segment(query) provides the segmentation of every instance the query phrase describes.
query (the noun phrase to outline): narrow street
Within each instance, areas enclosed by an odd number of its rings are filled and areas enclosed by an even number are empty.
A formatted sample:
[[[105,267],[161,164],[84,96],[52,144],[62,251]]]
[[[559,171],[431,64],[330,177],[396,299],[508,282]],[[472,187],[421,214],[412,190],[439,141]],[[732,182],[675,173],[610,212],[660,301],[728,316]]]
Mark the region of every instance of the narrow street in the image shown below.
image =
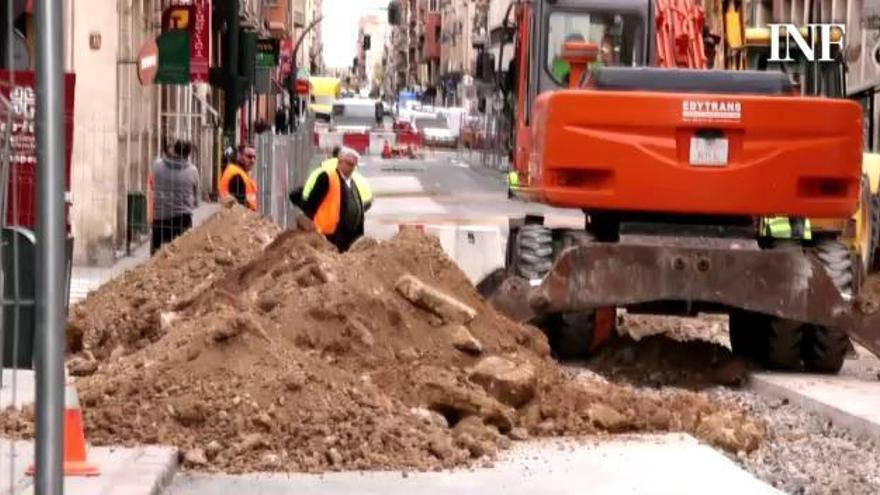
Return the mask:
[[[549,224],[579,226],[583,221],[583,216],[577,212],[555,209],[543,205],[529,204],[507,197],[507,187],[504,175],[476,164],[472,166],[468,161],[477,159],[478,155],[465,152],[428,150],[424,160],[398,159],[387,160],[373,156],[365,157],[362,171],[370,180],[379,199],[367,217],[367,234],[377,238],[387,238],[398,230],[398,224],[478,225],[499,227],[506,237],[508,218],[522,216],[528,213],[545,215]]]

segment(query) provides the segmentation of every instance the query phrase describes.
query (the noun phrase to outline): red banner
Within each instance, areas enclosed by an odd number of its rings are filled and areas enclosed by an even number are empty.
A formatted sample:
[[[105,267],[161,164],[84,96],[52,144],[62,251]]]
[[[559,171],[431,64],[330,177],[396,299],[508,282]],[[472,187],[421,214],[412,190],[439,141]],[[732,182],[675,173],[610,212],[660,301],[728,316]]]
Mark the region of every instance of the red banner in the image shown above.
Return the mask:
[[[37,155],[36,130],[36,102],[35,76],[33,71],[14,71],[14,85],[10,88],[8,71],[0,69],[0,92],[10,101],[12,109],[11,150],[11,167],[9,173],[9,195],[7,205],[7,224],[34,228],[36,224],[36,173]],[[65,74],[65,129],[66,147],[65,151],[66,191],[70,192],[71,176],[71,155],[73,144],[73,134],[75,74]],[[0,103],[0,145],[5,134],[8,115],[6,107]]]
[[[194,19],[191,30],[190,76],[191,82],[209,82],[211,43],[211,0],[193,0]]]
[[[284,37],[280,43],[280,61],[279,65],[281,80],[285,79],[289,75],[290,75],[293,69],[293,53],[294,43],[293,39],[289,37]]]

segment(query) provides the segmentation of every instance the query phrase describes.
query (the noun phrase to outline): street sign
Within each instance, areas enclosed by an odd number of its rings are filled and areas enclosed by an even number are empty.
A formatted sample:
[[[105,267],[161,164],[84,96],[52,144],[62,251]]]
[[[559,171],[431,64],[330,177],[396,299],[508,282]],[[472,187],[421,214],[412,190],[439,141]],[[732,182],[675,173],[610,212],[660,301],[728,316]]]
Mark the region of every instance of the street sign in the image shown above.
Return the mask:
[[[146,86],[152,85],[155,81],[159,66],[159,52],[155,37],[146,41],[140,50],[138,55],[137,70],[138,77],[141,85]]]
[[[173,5],[166,8],[162,13],[162,33],[172,30],[191,30],[194,23],[195,13],[195,7],[192,5]]]
[[[257,40],[257,46],[256,65],[260,68],[273,68],[278,66],[279,60],[279,54],[280,48],[278,39],[266,38]]]
[[[190,81],[209,83],[211,36],[211,0],[193,0],[193,13],[194,17],[191,32],[190,59]]]

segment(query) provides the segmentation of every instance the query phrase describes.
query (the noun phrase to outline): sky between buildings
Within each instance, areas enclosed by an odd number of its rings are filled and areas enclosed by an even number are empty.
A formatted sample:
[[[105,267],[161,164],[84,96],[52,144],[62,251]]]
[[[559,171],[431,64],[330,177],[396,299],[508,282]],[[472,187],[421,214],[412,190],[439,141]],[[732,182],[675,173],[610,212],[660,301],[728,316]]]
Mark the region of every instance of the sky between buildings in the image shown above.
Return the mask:
[[[324,14],[322,29],[325,65],[329,67],[350,67],[356,54],[357,35],[359,18],[364,14],[376,14],[382,16],[387,16],[387,11],[377,9],[387,9],[388,0],[324,0],[323,4]]]

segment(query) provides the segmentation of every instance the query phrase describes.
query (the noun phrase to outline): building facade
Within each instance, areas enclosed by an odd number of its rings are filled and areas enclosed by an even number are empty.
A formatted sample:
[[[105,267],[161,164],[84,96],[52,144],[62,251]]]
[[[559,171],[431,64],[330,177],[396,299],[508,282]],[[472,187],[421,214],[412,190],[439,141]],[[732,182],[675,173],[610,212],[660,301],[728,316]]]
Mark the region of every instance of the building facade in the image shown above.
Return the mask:
[[[255,120],[262,118],[269,122],[286,94],[285,79],[279,68],[269,68],[241,88],[243,103],[226,113],[227,106],[234,105],[221,78],[214,73],[226,63],[221,47],[228,32],[224,11],[234,4],[240,29],[259,39],[276,39],[281,46],[301,32],[322,9],[322,0],[192,0],[185,2],[166,0],[64,0],[65,70],[76,74],[71,184],[71,229],[75,238],[74,261],[79,264],[106,265],[135,247],[147,232],[146,219],[147,174],[152,162],[162,154],[163,144],[178,137],[193,141],[204,194],[209,196],[215,188],[222,148],[251,138]],[[208,23],[207,64],[203,79],[185,84],[142,84],[137,70],[142,62],[150,57],[149,46],[162,32],[163,10],[175,5],[193,5],[193,23]],[[33,69],[34,29],[30,2],[16,0],[15,12],[22,57],[18,69]],[[296,66],[318,71],[323,69],[320,29],[308,35]],[[231,141],[222,139],[224,127],[235,129]],[[223,117],[232,114],[232,122]]]

